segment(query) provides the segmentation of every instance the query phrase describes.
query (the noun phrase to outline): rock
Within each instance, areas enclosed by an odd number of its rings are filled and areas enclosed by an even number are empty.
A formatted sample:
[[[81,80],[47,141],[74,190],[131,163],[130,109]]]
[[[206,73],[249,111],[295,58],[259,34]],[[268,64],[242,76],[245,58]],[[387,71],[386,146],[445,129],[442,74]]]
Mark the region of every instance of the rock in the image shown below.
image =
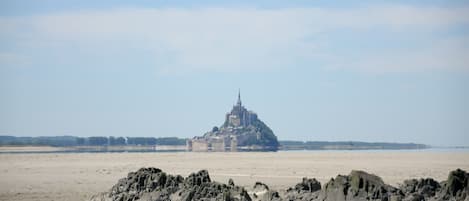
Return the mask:
[[[353,171],[347,176],[340,175],[335,178],[336,179],[332,179],[325,185],[325,189],[321,192],[319,196],[319,200],[328,201],[344,201],[349,200],[353,201],[366,200],[386,201],[391,200],[397,200],[401,199],[402,193],[399,189],[393,187],[385,184],[380,177],[361,171]]]
[[[192,188],[188,189],[184,189],[181,193],[181,200],[189,201],[190,200],[216,200],[233,201],[231,200],[249,201],[251,200],[249,196],[246,191],[242,188],[234,188],[225,184],[221,184],[216,182],[208,182],[197,186],[193,186]]]
[[[319,200],[327,201],[342,201],[346,200],[346,197],[348,193],[348,190],[350,186],[347,176],[339,175],[334,179],[333,177],[328,183],[326,183],[324,188],[322,192],[320,193]]]
[[[424,196],[416,193],[411,193],[413,194],[406,195],[406,197],[401,200],[403,201],[424,201],[426,200]]]
[[[405,180],[403,185],[399,186],[402,191],[406,196],[404,200],[425,200],[435,196],[436,192],[440,190],[441,186],[438,182],[430,178],[425,178],[427,179],[418,179],[420,180],[415,179]]]
[[[109,193],[109,197],[113,197],[113,200],[125,201],[131,201],[140,198],[144,193],[158,191],[160,195],[160,197],[169,199],[169,195],[174,192],[178,190],[180,184],[182,183],[183,179],[180,175],[177,176],[167,175],[159,169],[155,168],[142,168],[136,172],[129,173],[127,177],[119,180],[117,184],[112,187]]]
[[[142,168],[135,172],[129,173],[126,178],[120,179],[117,184],[113,186],[109,192],[105,193],[101,193],[91,197],[91,201],[161,201],[182,200],[187,201],[196,200],[207,201],[211,200],[236,201],[249,201],[251,200],[246,190],[241,187],[233,185],[228,185],[211,181],[208,171],[204,170],[190,174],[185,180],[181,175],[173,176],[166,173],[157,168]]]
[[[440,193],[439,191],[434,198],[431,200],[436,200],[441,201],[445,200],[456,201],[469,201],[469,173],[460,169],[456,169],[458,170],[451,171],[449,174],[447,181],[441,183],[443,183]]]
[[[216,182],[212,182],[207,171],[203,170],[196,173],[190,174],[184,181],[184,187],[179,193],[179,200],[189,201],[192,200],[208,200],[239,201],[249,201],[251,200],[245,189],[241,187],[233,185],[229,185],[223,184]],[[175,197],[171,200],[176,200]]]
[[[253,188],[254,190],[259,191],[268,191],[269,189],[269,187],[265,184],[261,182],[256,182]]]
[[[469,178],[469,174],[461,169],[458,169],[454,171],[451,171],[448,177],[447,183],[446,186],[446,193],[455,197],[467,196],[467,192],[469,191],[469,184],[468,186]]]
[[[211,181],[207,170],[202,170],[196,173],[191,173],[184,181],[184,185],[187,186],[191,187],[194,186],[199,186],[204,183],[210,183]]]
[[[256,182],[254,186],[252,191],[250,192],[253,201],[278,201],[282,200],[280,197],[279,193],[276,191],[270,190],[268,186],[265,184],[260,182]]]
[[[285,194],[285,199],[290,201],[297,200],[306,201],[310,201],[316,199],[317,199],[320,189],[321,191],[321,186],[320,182],[313,178],[314,179],[303,178],[302,182],[295,185],[295,187],[291,188],[288,189],[286,195]]]
[[[315,192],[321,190],[321,186],[320,182],[313,178],[314,179],[309,179],[305,177],[306,178],[303,178],[301,183],[296,184],[294,189],[291,189],[299,192]]]
[[[107,192],[101,192],[103,193],[99,193],[95,195],[93,195],[90,199],[90,201],[111,201],[113,200],[109,197],[109,193]]]
[[[256,182],[251,191],[247,192],[243,187],[236,186],[231,178],[227,184],[211,181],[209,174],[205,169],[194,173],[185,178],[179,175],[174,176],[166,173],[157,168],[142,168],[137,171],[129,173],[126,178],[121,179],[107,192],[100,193],[91,197],[90,201],[252,201],[280,201],[284,200],[293,201],[385,201],[469,201],[469,173],[459,169],[450,172],[447,180],[440,183],[430,178],[422,179],[413,179],[407,180],[398,188],[385,184],[380,177],[361,171],[353,171],[348,175],[339,175],[328,182],[321,189],[321,184],[315,179],[304,178],[301,182],[286,190],[282,195],[277,191],[271,189],[264,183]]]

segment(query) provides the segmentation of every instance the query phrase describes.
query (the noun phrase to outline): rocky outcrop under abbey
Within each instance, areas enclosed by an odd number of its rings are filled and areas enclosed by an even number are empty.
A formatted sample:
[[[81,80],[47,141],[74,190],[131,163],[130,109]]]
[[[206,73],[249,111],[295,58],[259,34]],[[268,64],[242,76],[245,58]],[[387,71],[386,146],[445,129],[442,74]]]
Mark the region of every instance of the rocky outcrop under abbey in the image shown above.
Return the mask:
[[[204,169],[185,178],[179,175],[174,176],[166,173],[156,168],[142,168],[136,172],[129,173],[126,178],[121,179],[107,192],[96,195],[91,198],[92,201],[167,201],[171,200],[192,201],[198,200],[205,201],[290,201],[298,200],[305,201],[424,201],[469,201],[469,172],[459,169],[450,172],[447,181],[438,182],[430,178],[405,180],[398,188],[385,184],[380,177],[361,171],[353,171],[348,175],[339,175],[322,186],[316,179],[305,178],[299,183],[281,193],[260,182],[256,182],[253,188],[248,191],[244,188],[236,185],[233,180],[229,179],[228,184],[219,183],[211,180],[208,172]]]

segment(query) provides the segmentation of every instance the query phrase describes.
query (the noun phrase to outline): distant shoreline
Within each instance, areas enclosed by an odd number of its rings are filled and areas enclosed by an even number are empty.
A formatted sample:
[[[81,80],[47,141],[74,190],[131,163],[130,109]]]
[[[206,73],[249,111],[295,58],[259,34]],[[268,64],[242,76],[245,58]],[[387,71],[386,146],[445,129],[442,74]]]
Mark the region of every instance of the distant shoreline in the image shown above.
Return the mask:
[[[187,138],[167,137],[115,137],[111,136],[107,137],[87,137],[65,136],[31,137],[0,136],[0,153],[84,153],[88,152],[92,153],[99,152],[184,152],[189,150],[186,143]],[[278,151],[329,150],[410,150],[437,149],[468,149],[469,147],[465,146],[432,146],[423,144],[411,143],[368,142],[354,141],[305,141],[279,140]],[[248,146],[246,147],[238,147],[237,151],[244,152],[267,152],[272,150],[254,146]]]
[[[59,147],[55,146],[35,146],[23,145],[19,146],[11,145],[2,145],[0,148],[0,154],[5,153],[95,153],[118,152],[176,152],[185,151],[185,146],[172,146],[168,145],[160,146],[107,146],[63,146]]]
[[[35,137],[21,136],[12,136],[0,135],[0,153],[34,152],[32,153],[44,152],[125,152],[177,152],[190,150],[187,143],[189,139],[185,138],[171,137],[125,137],[103,136],[82,137],[72,136],[39,136]],[[306,141],[284,140],[279,140],[279,145],[275,148],[252,145],[246,146],[238,146],[236,151],[244,152],[283,151],[321,150],[409,150],[432,149],[469,149],[469,146],[437,146],[407,142],[409,143],[391,142],[374,142],[352,141]],[[225,147],[225,151],[230,151],[229,147]],[[205,151],[213,152],[214,150],[210,149]]]
[[[0,154],[28,154],[45,153],[43,154],[52,153],[127,153],[125,152],[134,153],[162,153],[167,152],[190,152],[185,149],[185,146],[75,146],[65,147],[43,146],[32,146],[24,145],[20,146],[6,145],[2,145],[0,148]],[[460,150],[465,151],[465,150],[469,151],[469,147],[428,147],[424,148],[416,149],[385,149],[377,147],[359,148],[345,148],[335,147],[328,149],[279,149],[278,152],[304,152],[312,151],[310,152],[319,151],[420,151],[418,150],[427,151],[442,151],[449,150],[456,151]],[[240,152],[269,152],[267,151],[245,151],[238,151]]]

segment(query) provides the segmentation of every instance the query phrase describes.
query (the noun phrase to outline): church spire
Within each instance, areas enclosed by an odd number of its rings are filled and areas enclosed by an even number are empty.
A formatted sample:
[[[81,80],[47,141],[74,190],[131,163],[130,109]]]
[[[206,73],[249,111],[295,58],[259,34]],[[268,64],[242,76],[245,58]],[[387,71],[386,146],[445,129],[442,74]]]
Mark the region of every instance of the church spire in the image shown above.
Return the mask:
[[[240,88],[238,91],[238,96],[237,105],[241,106],[242,104],[240,94]]]

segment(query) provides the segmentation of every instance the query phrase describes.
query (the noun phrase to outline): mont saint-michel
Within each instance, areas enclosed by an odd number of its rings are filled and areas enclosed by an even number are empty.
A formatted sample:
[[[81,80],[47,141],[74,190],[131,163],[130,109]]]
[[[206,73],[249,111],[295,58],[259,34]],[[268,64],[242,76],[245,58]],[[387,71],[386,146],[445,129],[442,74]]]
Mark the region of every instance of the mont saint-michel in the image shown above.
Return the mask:
[[[271,129],[264,122],[260,120],[258,116],[255,112],[247,110],[242,104],[240,92],[238,92],[238,98],[236,103],[230,112],[225,115],[225,121],[220,127],[214,126],[211,131],[207,132],[202,136],[197,136],[192,139],[187,140],[187,149],[193,151],[224,151],[253,150],[276,151],[279,145],[277,138]]]

